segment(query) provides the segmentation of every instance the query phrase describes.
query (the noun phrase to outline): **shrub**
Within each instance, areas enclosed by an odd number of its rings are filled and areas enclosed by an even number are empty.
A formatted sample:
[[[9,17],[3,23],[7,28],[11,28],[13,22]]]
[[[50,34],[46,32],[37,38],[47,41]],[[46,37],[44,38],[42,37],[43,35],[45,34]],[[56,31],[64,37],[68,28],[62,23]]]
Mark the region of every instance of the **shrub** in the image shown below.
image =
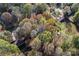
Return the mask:
[[[47,20],[47,23],[51,24],[55,24],[56,22],[56,20],[52,18],[51,18]]]
[[[47,11],[45,11],[44,13],[43,11],[43,16],[47,17],[48,16],[51,14]]]
[[[68,51],[70,51],[72,56],[73,56],[77,55],[76,51],[77,53],[77,49],[75,48],[69,48]]]
[[[30,51],[29,51],[27,55],[30,56],[42,56],[42,53],[38,51],[34,50]]]
[[[36,30],[32,30],[31,32],[31,36],[32,38],[37,36],[37,31]]]
[[[10,13],[6,12],[5,12],[1,15],[1,19],[4,21],[10,22],[12,19],[12,15]]]
[[[9,29],[13,27],[12,26],[14,25],[10,24],[12,20],[12,15],[10,13],[6,12],[5,12],[3,14],[2,12],[1,19],[1,23],[4,25],[5,29]]]
[[[46,19],[43,17],[41,17],[39,21],[40,24],[46,24]]]
[[[55,16],[58,17],[64,16],[63,15],[63,11],[61,9],[57,8],[56,8],[54,12],[55,12]]]
[[[66,23],[64,23],[56,22],[56,26],[59,28],[61,29],[59,30],[65,30],[66,28]]]
[[[15,15],[18,19],[19,22],[23,17],[23,11],[21,5],[20,7],[18,6],[10,6],[12,7],[8,8],[12,10],[11,14],[14,16]],[[15,17],[14,18],[15,20]]]
[[[48,43],[44,44],[44,51],[45,55],[53,55],[54,53],[54,44],[52,43],[46,44]]]
[[[2,31],[3,27],[0,23],[0,33]]]
[[[45,31],[43,32],[38,35],[39,39],[43,42],[50,42],[52,39],[52,33],[48,31]]]
[[[36,6],[35,10],[36,14],[41,14],[45,11],[46,11],[48,6],[45,4],[40,4],[36,5]]]
[[[71,35],[75,34],[77,30],[76,31],[76,26],[74,24],[70,23],[69,22],[66,26],[67,29],[66,34],[70,34]]]
[[[78,48],[79,50],[79,37],[75,37],[73,41],[74,47]]]
[[[7,55],[5,56],[10,55],[19,55],[20,54],[20,50],[19,49],[16,45],[8,43],[8,42],[2,39],[0,39],[0,55]]]
[[[74,4],[76,3],[72,4],[71,8],[72,14],[73,14],[78,11],[79,5],[78,7],[79,4]]]
[[[37,36],[36,38],[35,38],[31,41],[29,45],[35,50],[38,50],[41,46],[41,42]]]
[[[70,47],[70,42],[68,40],[64,40],[64,41],[61,47],[63,50],[64,51],[68,50]]]
[[[9,4],[0,4],[0,16],[3,12],[7,11],[8,5]]]
[[[55,34],[54,32],[53,37],[54,35],[53,40],[54,46],[59,47],[61,47],[63,43],[64,39],[62,35],[60,34],[62,33],[57,33]]]
[[[52,18],[52,16],[50,12],[51,11],[47,11],[43,12],[43,15],[46,19],[47,20],[51,18]]]
[[[73,21],[76,22],[78,21],[79,17],[79,10],[78,10],[73,17]]]
[[[29,22],[29,19],[26,18],[22,20],[19,24],[19,26],[23,26],[23,25],[25,22]]]
[[[38,21],[44,16],[41,15],[43,14],[38,14],[37,13],[36,18]],[[44,19],[45,18],[43,18],[43,19]]]
[[[18,37],[24,37],[28,35],[30,35],[32,28],[32,24],[29,22],[27,22],[23,24],[18,31],[18,33],[16,33],[20,36]]]
[[[63,51],[61,47],[57,47],[55,53],[55,55],[60,56],[62,55]]]
[[[30,4],[24,4],[23,8],[24,12],[24,14],[28,17],[32,16],[31,15],[32,9],[32,5]]]
[[[27,23],[24,23],[22,27],[21,26],[21,30],[24,32],[21,32],[27,35],[28,33],[29,35],[32,29],[32,24],[29,22],[25,22]]]
[[[18,20],[17,17],[7,12],[4,12],[1,16],[1,21],[3,24],[6,30],[12,31],[18,24]]]
[[[11,43],[13,40],[12,39],[11,32],[7,31],[3,31],[1,32],[0,33],[0,39],[2,39]]]
[[[71,52],[69,51],[67,51],[63,53],[63,56],[71,56]]]
[[[41,24],[39,25],[38,25],[37,29],[36,27],[37,32],[41,33],[41,32],[45,31],[45,24]]]

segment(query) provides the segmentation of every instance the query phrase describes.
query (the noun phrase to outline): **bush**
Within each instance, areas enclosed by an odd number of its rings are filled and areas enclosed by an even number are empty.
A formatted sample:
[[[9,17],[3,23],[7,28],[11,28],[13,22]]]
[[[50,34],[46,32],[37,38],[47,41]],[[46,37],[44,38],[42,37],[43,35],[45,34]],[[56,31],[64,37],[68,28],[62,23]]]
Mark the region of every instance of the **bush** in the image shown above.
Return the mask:
[[[2,39],[0,39],[0,55],[7,55],[5,56],[10,55],[19,55],[20,54],[20,50],[19,49],[16,45],[8,43],[8,42]]]
[[[77,55],[76,51],[77,53],[77,49],[75,48],[69,48],[68,51],[70,51],[72,56],[73,56]]]
[[[56,20],[52,18],[51,18],[47,20],[47,23],[52,24],[54,25],[56,22]]]
[[[24,23],[24,24],[21,28],[21,29],[23,32],[23,33],[27,34],[26,35],[30,33],[32,29],[32,24],[29,22],[28,22]]]
[[[48,10],[44,12],[43,11],[43,15],[46,19],[47,20],[51,18],[52,18],[52,16],[49,10]]]
[[[69,23],[66,25],[67,31],[66,29],[66,34],[70,34],[71,35],[75,34],[77,30],[76,31],[76,27],[75,24]]]
[[[23,11],[21,6],[12,6],[8,8],[12,10],[11,14],[16,16],[18,19],[19,22],[23,17]]]
[[[41,46],[41,42],[37,36],[36,38],[35,38],[31,41],[29,45],[35,50],[38,50]]]
[[[36,30],[32,30],[31,33],[31,37],[33,38],[37,36],[37,31]]]
[[[2,31],[3,27],[0,23],[0,33]]]
[[[79,5],[78,7],[79,4],[73,3],[75,4],[72,4],[71,8],[72,14],[73,14],[78,11]]]
[[[1,18],[1,22],[2,24],[5,28],[6,29],[8,30],[13,27],[13,24],[10,24],[12,20],[12,15],[10,13],[6,12],[4,12],[3,14],[2,12]]]
[[[57,47],[55,53],[55,55],[60,56],[62,55],[63,51],[61,47]]]
[[[23,8],[24,12],[24,14],[28,17],[32,16],[31,15],[32,9],[32,5],[30,4],[24,4]]]
[[[63,56],[71,56],[71,52],[69,51],[67,51],[63,53]]]
[[[79,37],[75,37],[73,41],[74,47],[78,48],[79,50]]]
[[[29,21],[30,20],[26,18],[22,20],[19,24],[19,26],[23,26],[24,23]]]
[[[12,31],[18,24],[18,18],[15,16],[7,12],[4,12],[1,16],[1,21],[4,26],[6,30]]]
[[[44,51],[45,55],[53,55],[54,53],[54,44],[52,43],[46,44],[48,43],[44,44]]]
[[[39,21],[40,24],[46,24],[46,19],[43,17],[41,17]]]
[[[27,53],[29,54],[26,55],[31,56],[42,56],[42,53],[38,51],[34,50],[31,51]]]
[[[46,11],[48,6],[45,4],[38,4],[37,6],[36,4],[35,13],[38,14],[43,14],[44,11]]]
[[[64,40],[64,41],[61,47],[63,50],[64,51],[68,50],[70,48],[70,44],[68,40]]]
[[[28,35],[30,35],[32,28],[32,24],[29,22],[25,22],[21,24],[20,25],[18,30],[18,28],[16,29],[17,33],[19,36],[20,37],[24,36],[24,37]]]
[[[54,12],[56,17],[58,17],[63,16],[63,11],[61,9],[57,8],[56,8]]]
[[[38,25],[38,27],[36,29],[38,33],[40,33],[44,31],[45,31],[45,24],[42,24]]]
[[[76,22],[78,21],[79,17],[79,10],[78,10],[73,17],[73,21]]]
[[[13,40],[12,39],[11,32],[7,31],[3,31],[1,32],[0,33],[0,39],[2,39],[11,43]]]
[[[0,17],[2,13],[6,11],[7,11],[8,5],[9,4],[2,4],[1,2],[0,7]]]
[[[48,31],[43,31],[45,32],[40,33],[38,36],[39,39],[43,42],[50,42],[52,39],[52,33]]]

